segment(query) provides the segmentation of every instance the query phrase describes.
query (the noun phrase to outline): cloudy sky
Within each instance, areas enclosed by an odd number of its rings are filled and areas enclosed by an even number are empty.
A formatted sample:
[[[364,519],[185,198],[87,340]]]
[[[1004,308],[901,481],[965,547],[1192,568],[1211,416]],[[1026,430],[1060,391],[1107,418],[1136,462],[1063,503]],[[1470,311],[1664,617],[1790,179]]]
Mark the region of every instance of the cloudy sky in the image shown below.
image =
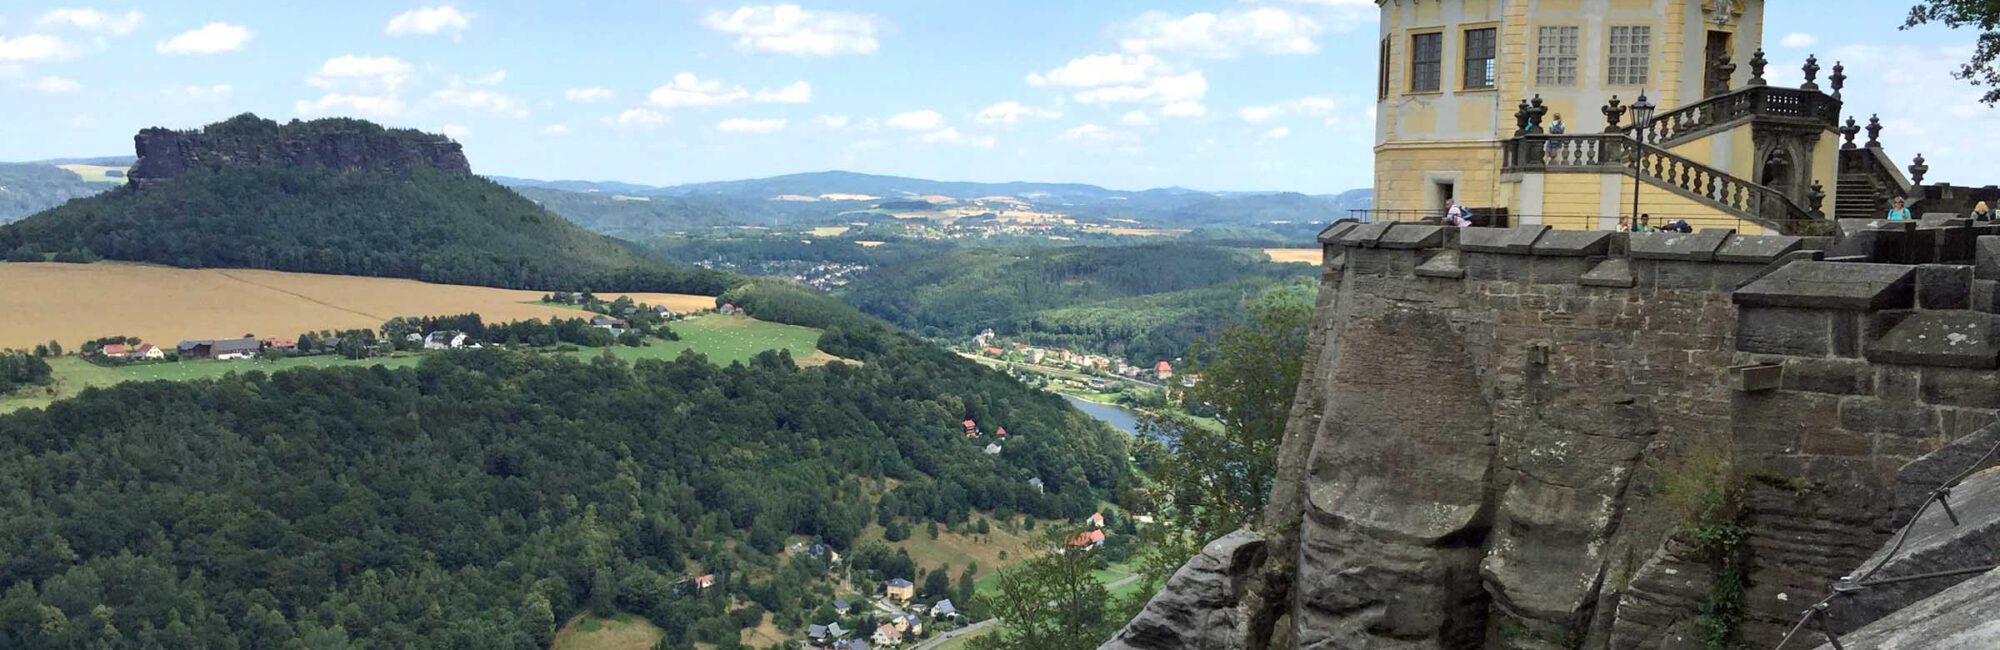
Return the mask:
[[[307,13],[291,2],[213,0],[46,6],[15,0],[0,8],[0,161],[130,153],[131,134],[145,126],[193,127],[247,111],[278,119],[346,115],[449,134],[463,142],[479,173],[668,184],[837,169],[945,179],[1079,181],[1126,189],[1174,185],[1204,189],[1334,192],[1369,185],[1376,23],[1373,0],[1046,1],[817,0],[805,5],[748,5],[678,0],[604,0],[587,3],[487,0],[432,4],[361,0]],[[1975,102],[1978,91],[1948,76],[1973,43],[1970,32],[1896,31],[1908,3],[1889,0],[1770,0],[1767,35],[1775,80],[1796,83],[1806,53],[1847,63],[1849,112],[1883,114],[1890,151],[1900,160],[1924,152],[1937,180],[1984,184],[1988,145],[1962,134],[2000,132],[2000,114]]]

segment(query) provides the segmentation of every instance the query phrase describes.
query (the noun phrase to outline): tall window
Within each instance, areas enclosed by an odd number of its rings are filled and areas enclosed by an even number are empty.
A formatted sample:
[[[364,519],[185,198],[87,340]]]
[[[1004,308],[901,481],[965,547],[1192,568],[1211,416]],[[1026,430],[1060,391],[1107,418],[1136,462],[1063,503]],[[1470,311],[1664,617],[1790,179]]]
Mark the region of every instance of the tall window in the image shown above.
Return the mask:
[[[1611,85],[1643,85],[1647,83],[1650,51],[1650,26],[1612,26],[1610,30],[1607,83]]]
[[[1497,30],[1493,28],[1468,29],[1464,33],[1464,48],[1465,66],[1463,76],[1465,89],[1490,89],[1495,87],[1496,79],[1495,51]]]
[[[1543,26],[1538,29],[1537,60],[1537,83],[1542,85],[1569,86],[1575,85],[1577,67],[1579,26]]]
[[[1389,96],[1390,86],[1391,45],[1389,38],[1383,38],[1380,44],[1380,52],[1378,78],[1378,99],[1385,99]]]
[[[1441,89],[1442,33],[1415,34],[1411,37],[1412,43],[1411,92],[1434,92]]]

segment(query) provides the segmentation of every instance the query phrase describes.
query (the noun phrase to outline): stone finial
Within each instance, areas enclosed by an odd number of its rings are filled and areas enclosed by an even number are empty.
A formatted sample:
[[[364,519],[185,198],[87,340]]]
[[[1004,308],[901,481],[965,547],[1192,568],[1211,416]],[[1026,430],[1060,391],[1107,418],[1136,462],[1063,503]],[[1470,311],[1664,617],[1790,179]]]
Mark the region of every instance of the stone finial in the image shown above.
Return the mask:
[[[1730,58],[1726,52],[1719,54],[1714,65],[1714,69],[1718,77],[1722,82],[1722,87],[1717,90],[1721,93],[1726,93],[1729,89],[1730,81],[1738,67]]]
[[[1549,111],[1537,92],[1529,102],[1528,117],[1529,117],[1528,134],[1540,134],[1544,132],[1543,125],[1543,119]]]
[[[1882,143],[1878,140],[1883,127],[1879,119],[1879,115],[1872,115],[1865,129],[1868,134],[1868,139],[1866,143],[1866,147],[1873,148],[1880,148]]]
[[[1843,136],[1845,141],[1840,148],[1843,150],[1851,150],[1857,148],[1854,141],[1857,135],[1861,132],[1861,128],[1853,117],[1849,116],[1844,125],[1836,130]]]
[[[1824,202],[1827,196],[1823,185],[1819,180],[1815,179],[1807,194],[1807,198],[1811,212],[1817,217],[1824,217],[1822,210]]]
[[[1746,83],[1751,86],[1760,86],[1768,84],[1763,75],[1768,63],[1763,50],[1760,48],[1754,51],[1752,58],[1748,62],[1751,69],[1751,76]]]
[[[1604,133],[1615,133],[1621,130],[1619,124],[1628,109],[1623,106],[1618,96],[1613,95],[1601,110],[1607,120],[1607,126]]]
[[[1918,153],[1915,158],[1912,164],[1907,168],[1911,175],[1912,185],[1921,185],[1924,177],[1929,169],[1924,157],[1921,153]]]
[[[1819,90],[1819,87],[1815,80],[1820,69],[1818,62],[1815,55],[1809,55],[1802,69],[1804,76],[1804,81],[1800,87],[1802,90],[1813,91]]]
[[[1523,99],[1520,103],[1517,111],[1514,115],[1517,123],[1517,129],[1514,134],[1517,137],[1528,133],[1528,128],[1530,120],[1530,106],[1527,100]]]
[[[1832,69],[1832,73],[1829,78],[1833,98],[1840,99],[1842,95],[1842,91],[1847,77],[1844,72],[1844,65],[1838,60]]]

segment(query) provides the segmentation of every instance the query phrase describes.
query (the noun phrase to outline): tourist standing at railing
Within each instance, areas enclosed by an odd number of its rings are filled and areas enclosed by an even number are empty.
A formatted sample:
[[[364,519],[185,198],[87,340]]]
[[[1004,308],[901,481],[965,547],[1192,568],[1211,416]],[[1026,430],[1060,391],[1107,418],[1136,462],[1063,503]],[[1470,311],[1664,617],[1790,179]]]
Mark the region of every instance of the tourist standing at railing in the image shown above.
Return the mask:
[[[1979,201],[1974,208],[1971,217],[1974,222],[1989,222],[1993,220],[1993,216],[1989,207],[1985,201]]]
[[[1638,222],[1632,227],[1631,232],[1643,233],[1650,232],[1655,232],[1657,229],[1650,224],[1650,214],[1641,214],[1638,219]]]
[[[1897,197],[1892,200],[1891,208],[1888,211],[1886,216],[1889,221],[1905,221],[1911,218],[1910,210],[1906,207],[1905,200],[1901,197]]]

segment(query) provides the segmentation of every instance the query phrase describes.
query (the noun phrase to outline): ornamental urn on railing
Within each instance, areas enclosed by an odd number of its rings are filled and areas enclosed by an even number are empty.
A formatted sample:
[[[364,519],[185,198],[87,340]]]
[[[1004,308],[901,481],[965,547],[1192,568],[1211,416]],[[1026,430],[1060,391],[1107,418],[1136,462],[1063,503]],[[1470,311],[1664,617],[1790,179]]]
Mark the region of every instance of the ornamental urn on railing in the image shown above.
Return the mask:
[[[1544,134],[1543,119],[1549,111],[1542,99],[1537,92],[1529,102],[1528,115],[1529,120],[1528,127],[1528,134]]]
[[[1847,77],[1844,72],[1844,65],[1838,61],[1832,69],[1832,73],[1829,77],[1830,87],[1832,91],[1831,96],[1835,99],[1840,99],[1842,96],[1842,92]]]
[[[1844,125],[1837,130],[1844,138],[1845,142],[1841,146],[1841,150],[1851,150],[1856,149],[1855,140],[1856,136],[1861,132],[1861,128],[1853,117],[1849,116]]]
[[[1823,207],[1824,201],[1827,195],[1822,184],[1819,180],[1815,179],[1807,194],[1807,198],[1811,212],[1817,218],[1824,218]]]
[[[1768,63],[1763,50],[1760,48],[1754,51],[1752,58],[1748,62],[1751,68],[1751,76],[1746,83],[1751,86],[1762,86],[1767,84],[1764,73]]]
[[[1529,104],[1526,99],[1522,99],[1514,116],[1517,123],[1517,130],[1513,133],[1517,137],[1522,136],[1528,132],[1529,119]]]
[[[1607,120],[1607,126],[1604,133],[1617,133],[1622,130],[1619,125],[1628,109],[1621,102],[1619,96],[1613,95],[1601,110]]]
[[[1879,115],[1871,115],[1871,118],[1866,128],[1868,135],[1868,139],[1866,143],[1866,147],[1871,148],[1881,148],[1879,137],[1883,127],[1879,119]]]
[[[1921,153],[1918,153],[1915,158],[1912,164],[1907,168],[1911,175],[1912,186],[1921,185],[1923,180],[1929,169],[1924,157]]]
[[[1818,63],[1815,55],[1809,55],[1802,69],[1804,76],[1804,83],[1799,87],[1803,90],[1810,91],[1818,91],[1819,87],[1815,80],[1820,67]]]

